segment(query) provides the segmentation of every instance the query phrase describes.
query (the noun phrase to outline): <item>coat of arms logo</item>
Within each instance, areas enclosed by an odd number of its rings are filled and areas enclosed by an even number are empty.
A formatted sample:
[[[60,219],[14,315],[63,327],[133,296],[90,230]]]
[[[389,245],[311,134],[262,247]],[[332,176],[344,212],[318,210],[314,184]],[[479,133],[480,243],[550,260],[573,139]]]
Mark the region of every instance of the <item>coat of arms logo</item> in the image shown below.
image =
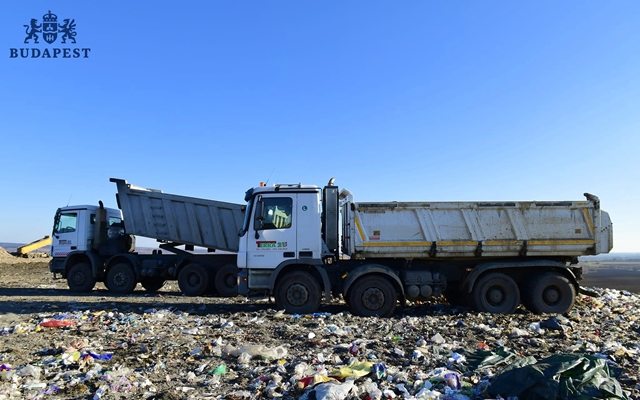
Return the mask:
[[[75,37],[77,33],[75,30],[76,26],[74,19],[64,19],[62,24],[58,24],[58,16],[49,10],[47,14],[43,15],[41,25],[38,24],[38,19],[32,18],[29,25],[24,25],[25,29],[26,37],[23,43],[29,43],[30,40],[37,44],[39,39],[38,33],[42,33],[42,38],[49,44],[54,43],[58,37],[58,33],[62,33],[61,40],[64,45],[68,39],[75,45],[76,41]]]

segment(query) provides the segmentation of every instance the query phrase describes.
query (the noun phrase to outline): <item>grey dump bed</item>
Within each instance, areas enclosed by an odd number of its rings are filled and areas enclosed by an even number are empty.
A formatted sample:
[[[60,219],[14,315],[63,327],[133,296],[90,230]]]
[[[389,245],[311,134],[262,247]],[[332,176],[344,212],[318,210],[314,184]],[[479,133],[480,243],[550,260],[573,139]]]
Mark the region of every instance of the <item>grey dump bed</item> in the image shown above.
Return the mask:
[[[110,181],[116,183],[118,192],[118,205],[123,213],[125,228],[127,233],[159,240],[197,246],[212,249],[233,252],[237,252],[239,247],[239,240],[238,233],[242,226],[244,214],[242,204],[237,204],[170,194],[158,190],[139,187],[128,183],[122,179],[111,178]]]
[[[545,256],[578,256],[608,253],[613,247],[612,224],[607,212],[600,210],[598,197],[586,193],[587,201],[525,202],[420,202],[355,203],[350,196],[343,205],[344,232],[342,236],[351,257],[387,257],[442,258]]]

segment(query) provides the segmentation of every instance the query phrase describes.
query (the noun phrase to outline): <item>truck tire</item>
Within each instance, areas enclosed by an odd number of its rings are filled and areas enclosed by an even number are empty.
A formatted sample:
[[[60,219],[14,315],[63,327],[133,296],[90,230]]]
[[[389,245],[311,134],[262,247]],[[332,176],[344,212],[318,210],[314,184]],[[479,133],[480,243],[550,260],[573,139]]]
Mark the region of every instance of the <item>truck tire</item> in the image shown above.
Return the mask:
[[[145,290],[151,292],[155,292],[162,288],[166,280],[162,277],[146,277],[141,279],[141,284]]]
[[[397,293],[392,283],[387,279],[381,276],[366,276],[359,279],[353,283],[349,292],[347,301],[349,305],[351,312],[355,315],[366,317],[372,316],[387,317],[392,316],[396,308],[397,298]]]
[[[514,312],[520,304],[520,293],[516,282],[506,274],[494,272],[495,273],[489,273],[483,276],[475,283],[472,294],[473,305],[476,310],[482,312],[509,314]]]
[[[106,278],[105,285],[112,292],[120,294],[129,294],[133,292],[137,284],[135,272],[130,264],[126,263],[118,263],[109,268]]]
[[[523,297],[523,303],[527,309],[536,314],[551,313],[561,314],[566,312],[572,308],[574,304],[576,296],[576,291],[574,286],[567,277],[555,272],[547,272],[534,277],[526,287]]]
[[[303,271],[296,271],[287,273],[282,277],[278,281],[275,288],[275,299],[276,303],[280,309],[284,309],[287,313],[300,314],[306,314],[315,312],[319,308],[321,301],[321,288],[318,282],[310,273]]]
[[[238,295],[237,278],[239,270],[238,270],[237,266],[229,264],[224,266],[217,271],[214,283],[217,294],[222,297],[234,297]]]
[[[180,272],[178,278],[178,284],[182,293],[188,296],[200,296],[206,293],[210,287],[211,279],[209,271],[199,264],[195,263],[192,263],[185,266]]]
[[[92,276],[92,270],[90,265],[86,263],[79,263],[72,266],[69,270],[67,274],[67,282],[70,290],[74,292],[91,292],[96,283],[96,279]]]

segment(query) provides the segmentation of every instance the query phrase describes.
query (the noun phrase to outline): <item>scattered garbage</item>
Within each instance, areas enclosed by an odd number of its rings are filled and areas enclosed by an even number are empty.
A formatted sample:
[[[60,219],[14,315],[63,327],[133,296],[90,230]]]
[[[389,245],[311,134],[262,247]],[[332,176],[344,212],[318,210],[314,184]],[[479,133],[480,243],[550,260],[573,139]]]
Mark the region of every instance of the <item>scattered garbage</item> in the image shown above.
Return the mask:
[[[235,300],[206,298],[205,308],[195,300],[189,313],[157,302],[134,309],[79,307],[47,307],[43,312],[14,315],[10,323],[0,326],[0,398],[73,398],[280,399],[455,399],[600,398],[623,399],[640,398],[640,295],[615,290],[593,289],[600,297],[580,296],[575,307],[565,315],[535,315],[524,311],[505,316],[481,313],[427,301],[391,318],[367,318],[352,316],[341,303],[326,307],[332,311],[293,316],[241,299],[231,312],[223,305]]]

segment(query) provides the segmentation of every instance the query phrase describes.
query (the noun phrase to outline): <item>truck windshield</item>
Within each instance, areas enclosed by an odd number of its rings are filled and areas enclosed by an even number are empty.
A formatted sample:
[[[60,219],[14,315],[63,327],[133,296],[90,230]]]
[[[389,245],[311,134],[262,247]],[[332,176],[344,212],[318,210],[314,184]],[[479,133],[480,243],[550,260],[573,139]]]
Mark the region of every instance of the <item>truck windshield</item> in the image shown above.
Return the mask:
[[[255,197],[251,197],[248,201],[246,206],[244,218],[242,228],[239,232],[238,235],[241,237],[245,235],[249,228],[250,217]]]
[[[111,227],[121,227],[123,226],[122,221],[120,218],[114,217],[109,217],[108,220],[108,226]]]

